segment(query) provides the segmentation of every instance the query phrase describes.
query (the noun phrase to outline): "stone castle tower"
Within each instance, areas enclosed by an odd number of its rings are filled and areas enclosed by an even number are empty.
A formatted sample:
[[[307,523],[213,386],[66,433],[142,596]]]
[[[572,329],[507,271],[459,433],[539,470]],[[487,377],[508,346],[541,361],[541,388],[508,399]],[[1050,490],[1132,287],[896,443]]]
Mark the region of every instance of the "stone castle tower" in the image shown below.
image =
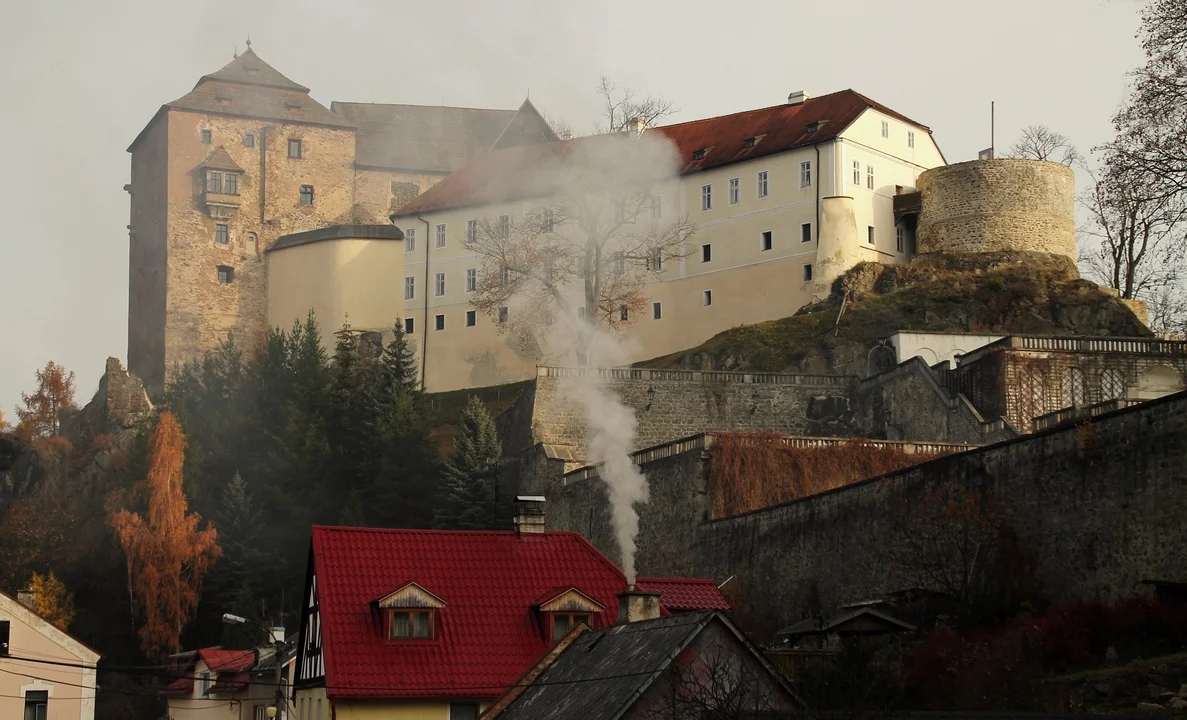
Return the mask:
[[[129,370],[141,377],[152,395],[162,391],[168,369],[217,346],[231,331],[242,345],[253,346],[267,330],[267,266],[264,252],[280,236],[342,224],[388,224],[387,215],[483,151],[556,138],[543,118],[527,100],[516,110],[501,110],[334,102],[331,110],[311,97],[309,89],[289,79],[261,59],[250,47],[222,68],[201,78],[188,94],[162,106],[129,147],[131,162],[129,244]]]

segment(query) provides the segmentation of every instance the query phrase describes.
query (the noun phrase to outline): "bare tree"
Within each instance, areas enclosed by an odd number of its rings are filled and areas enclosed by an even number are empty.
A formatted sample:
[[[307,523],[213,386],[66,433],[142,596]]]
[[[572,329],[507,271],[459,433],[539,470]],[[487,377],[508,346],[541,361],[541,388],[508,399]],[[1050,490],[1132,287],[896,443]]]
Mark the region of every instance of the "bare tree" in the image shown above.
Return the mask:
[[[603,118],[595,126],[597,132],[602,134],[620,132],[628,128],[632,120],[637,118],[643,121],[646,126],[652,126],[660,119],[679,111],[672,102],[659,95],[639,96],[635,90],[628,88],[622,88],[605,76],[602,76],[596,91],[602,102]]]
[[[1058,162],[1071,167],[1083,165],[1083,158],[1067,137],[1043,125],[1032,125],[1024,128],[1020,137],[1009,149],[1007,157]]]
[[[757,718],[791,717],[799,704],[784,691],[769,674],[758,669],[743,656],[715,642],[688,661],[675,660],[657,685],[656,691],[640,703],[640,717],[662,720],[753,720]]]
[[[1180,279],[1180,266],[1187,250],[1187,207],[1182,196],[1167,192],[1164,181],[1128,164],[1124,158],[1110,152],[1106,157],[1104,171],[1081,196],[1080,201],[1090,222],[1081,235],[1089,242],[1082,257],[1090,274],[1102,283],[1117,290],[1123,299],[1146,298],[1176,286]]]
[[[695,229],[685,216],[666,221],[657,185],[674,174],[673,154],[667,140],[619,134],[587,138],[531,168],[534,183],[557,190],[539,199],[537,207],[516,220],[509,215],[477,220],[465,247],[480,256],[482,264],[471,304],[497,321],[501,329],[521,338],[540,339],[540,333],[560,323],[573,337],[577,362],[586,364],[594,330],[617,330],[633,323],[646,304],[645,283],[660,272],[666,262],[684,256],[685,241]]]
[[[1108,147],[1133,170],[1159,179],[1164,192],[1178,194],[1187,192],[1187,11],[1182,0],[1153,0],[1142,13],[1142,25],[1138,35],[1146,55],[1146,62],[1133,73],[1134,81],[1129,98],[1114,118],[1117,136]]]
[[[572,137],[574,134],[574,126],[566,120],[553,115],[547,112],[541,114],[555,135],[560,138]]]

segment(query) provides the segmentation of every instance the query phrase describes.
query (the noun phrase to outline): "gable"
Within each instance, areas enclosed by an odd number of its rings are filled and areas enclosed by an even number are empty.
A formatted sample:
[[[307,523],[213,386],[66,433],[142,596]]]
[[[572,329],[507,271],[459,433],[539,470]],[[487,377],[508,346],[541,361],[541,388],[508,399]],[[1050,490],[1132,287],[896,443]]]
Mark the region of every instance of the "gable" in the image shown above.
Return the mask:
[[[411,582],[378,600],[378,607],[383,608],[440,608],[445,607],[446,603],[438,597],[414,582]]]
[[[602,605],[578,590],[571,588],[539,603],[538,608],[543,612],[575,612],[600,613],[606,608]],[[553,594],[548,592],[544,597]]]
[[[317,576],[313,569],[312,557],[302,612],[302,622],[298,641],[297,664],[295,675],[295,684],[299,686],[314,684],[324,681],[326,673],[325,668],[325,658]]]
[[[0,620],[9,620],[12,624],[10,628],[10,656],[21,657],[21,641],[18,637],[21,625],[26,631],[40,635],[44,641],[55,645],[65,653],[77,658],[82,663],[93,664],[98,662],[100,655],[66,633],[60,630],[12,597],[0,591]]]

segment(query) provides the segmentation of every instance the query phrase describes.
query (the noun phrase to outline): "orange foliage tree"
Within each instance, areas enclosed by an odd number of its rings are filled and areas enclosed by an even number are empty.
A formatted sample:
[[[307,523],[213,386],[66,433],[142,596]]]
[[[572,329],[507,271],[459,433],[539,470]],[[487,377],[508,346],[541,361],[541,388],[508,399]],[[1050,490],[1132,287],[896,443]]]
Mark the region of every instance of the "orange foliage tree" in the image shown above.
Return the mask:
[[[196,609],[204,576],[221,553],[214,527],[198,528],[200,518],[197,513],[187,513],[188,505],[182,486],[182,469],[187,441],[176,416],[167,411],[161,414],[158,426],[150,439],[148,476],[146,482],[148,494],[148,512],[143,515],[121,509],[113,515],[112,523],[127,557],[129,589],[134,604],[143,614],[143,624],[139,632],[142,649],[150,659],[162,660],[179,649],[179,634]]]
[[[29,436],[49,437],[58,435],[61,429],[61,419],[63,411],[77,409],[74,399],[74,381],[75,375],[50,360],[43,369],[36,372],[37,390],[31,395],[22,393],[23,408],[17,408],[19,420],[18,430]]]
[[[0,432],[4,432],[12,428],[11,427],[10,423],[5,420],[3,415],[3,411],[0,409]]]
[[[59,629],[66,631],[75,616],[73,593],[68,592],[64,584],[52,571],[44,575],[34,573],[29,584],[29,588],[34,594],[34,611],[40,616]]]

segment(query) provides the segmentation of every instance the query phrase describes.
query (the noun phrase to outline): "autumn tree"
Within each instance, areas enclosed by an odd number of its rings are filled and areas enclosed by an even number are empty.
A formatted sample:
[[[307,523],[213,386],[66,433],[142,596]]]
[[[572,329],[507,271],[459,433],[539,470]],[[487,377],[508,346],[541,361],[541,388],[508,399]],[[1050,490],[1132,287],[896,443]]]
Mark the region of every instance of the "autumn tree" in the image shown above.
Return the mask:
[[[636,119],[641,120],[645,126],[653,126],[661,119],[680,111],[672,102],[659,95],[648,94],[642,95],[630,88],[621,87],[606,76],[602,76],[596,90],[601,106],[602,116],[595,127],[597,132],[603,134],[621,132],[628,129],[632,121]]]
[[[538,190],[534,207],[518,218],[507,215],[477,219],[464,245],[479,256],[481,264],[471,305],[490,316],[500,329],[528,349],[539,348],[559,331],[582,365],[587,362],[590,345],[597,330],[616,330],[633,323],[646,305],[645,282],[658,277],[669,261],[682,257],[694,228],[686,217],[663,207],[662,191],[677,174],[678,157],[665,137],[644,132],[595,136],[536,152],[536,163],[524,170],[525,182]]]
[[[29,437],[51,437],[60,434],[62,414],[66,411],[77,409],[74,399],[74,385],[75,375],[50,360],[44,368],[36,372],[37,390],[31,395],[22,393],[22,408],[17,409],[19,421],[18,430]]]
[[[33,594],[34,610],[38,615],[62,631],[67,630],[75,615],[73,594],[68,592],[64,584],[51,570],[45,575],[34,573],[29,583],[29,588]]]
[[[4,411],[0,410],[0,432],[5,432],[11,430],[12,427],[11,424],[4,419],[3,412]]]
[[[148,474],[143,489],[147,494],[147,513],[137,513],[124,509],[113,514],[112,523],[126,557],[129,591],[135,606],[141,613],[140,645],[148,657],[159,661],[178,650],[180,633],[197,608],[203,577],[221,554],[214,527],[199,528],[200,516],[190,513],[182,485],[182,471],[187,440],[173,412],[165,411],[160,416],[158,425],[150,440]]]
[[[1071,167],[1083,165],[1083,157],[1067,137],[1043,125],[1031,125],[1024,128],[1019,138],[1010,148],[1006,156],[1010,158],[1058,162]]]

